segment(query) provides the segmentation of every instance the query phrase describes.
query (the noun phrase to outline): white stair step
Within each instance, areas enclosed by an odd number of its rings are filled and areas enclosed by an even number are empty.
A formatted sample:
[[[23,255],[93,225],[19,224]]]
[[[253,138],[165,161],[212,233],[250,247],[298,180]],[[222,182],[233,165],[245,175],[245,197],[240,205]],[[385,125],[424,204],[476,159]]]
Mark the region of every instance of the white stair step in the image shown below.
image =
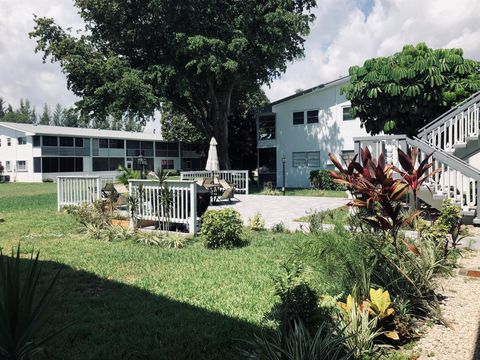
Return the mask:
[[[467,144],[465,143],[455,143],[453,146],[453,148],[466,148]]]
[[[466,139],[466,141],[469,141],[478,140],[478,137],[476,136],[467,136]]]

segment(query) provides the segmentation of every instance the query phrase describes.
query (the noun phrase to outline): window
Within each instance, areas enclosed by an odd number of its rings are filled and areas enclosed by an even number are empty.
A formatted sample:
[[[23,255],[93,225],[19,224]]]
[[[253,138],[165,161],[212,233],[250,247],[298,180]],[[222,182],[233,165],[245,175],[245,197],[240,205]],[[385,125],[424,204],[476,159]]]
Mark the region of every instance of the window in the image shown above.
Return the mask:
[[[34,172],[52,173],[63,172],[83,172],[83,157],[44,157],[42,158],[34,158]]]
[[[0,139],[0,148],[1,146],[1,137]]]
[[[7,138],[7,146],[11,146],[11,138]]]
[[[27,170],[27,162],[23,160],[18,160],[16,163],[16,165],[17,171],[22,172],[28,171]]]
[[[59,144],[60,146],[69,147],[73,147],[73,145],[74,141],[72,137],[60,137],[59,140]]]
[[[155,156],[160,157],[178,157],[179,155],[178,147],[178,143],[176,142],[156,142],[155,145]],[[185,152],[189,150],[185,147],[186,143],[182,148]]]
[[[42,169],[43,173],[54,173],[59,172],[59,165],[58,158],[56,157],[45,157],[43,158],[42,159]]]
[[[108,149],[109,145],[109,140],[107,139],[99,139],[99,148],[101,148]]]
[[[123,149],[124,147],[124,140],[113,139],[109,139],[109,148],[119,149]]]
[[[33,158],[34,164],[34,173],[41,173],[42,171],[41,167],[42,159],[41,157],[35,157]]]
[[[36,135],[34,136],[33,137],[33,146],[36,147],[40,147],[41,141],[41,140],[40,136]]]
[[[269,115],[267,116],[260,116],[258,122],[258,132],[259,140],[270,140],[275,139],[276,133],[275,135],[276,120],[275,115]]]
[[[75,138],[75,147],[83,148],[84,144],[84,139],[82,138]]]
[[[6,161],[6,163],[5,167],[7,172],[10,172],[11,170],[11,163],[10,161]]]
[[[320,167],[320,152],[318,151],[312,151],[310,152],[294,152],[293,155],[293,167]]]
[[[54,136],[43,136],[42,142],[43,140],[43,146],[58,146],[58,138]]]
[[[16,140],[18,141],[18,145],[23,145],[27,144],[27,138],[25,137],[20,137]]]
[[[319,110],[309,110],[311,111],[307,111],[307,123],[309,124],[314,123],[318,123],[319,121]]]
[[[174,169],[174,160],[162,160],[161,163],[161,168],[164,169]]]
[[[304,113],[303,111],[301,112],[294,112],[293,115],[293,125],[305,124],[304,123]]]
[[[93,171],[113,171],[117,170],[120,165],[124,166],[124,158],[113,158],[99,157],[95,157],[97,158],[93,158]]]
[[[352,117],[351,111],[351,107],[343,107],[343,121],[355,120],[353,119],[356,119]]]

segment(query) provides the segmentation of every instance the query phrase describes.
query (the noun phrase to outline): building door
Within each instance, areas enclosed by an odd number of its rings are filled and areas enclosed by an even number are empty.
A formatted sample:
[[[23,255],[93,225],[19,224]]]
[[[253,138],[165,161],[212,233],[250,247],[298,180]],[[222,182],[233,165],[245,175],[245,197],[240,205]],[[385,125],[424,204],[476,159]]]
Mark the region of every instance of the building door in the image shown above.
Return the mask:
[[[259,167],[258,171],[259,177],[259,185],[264,186],[266,182],[271,182],[272,186],[277,187],[276,180],[276,148],[258,148]]]

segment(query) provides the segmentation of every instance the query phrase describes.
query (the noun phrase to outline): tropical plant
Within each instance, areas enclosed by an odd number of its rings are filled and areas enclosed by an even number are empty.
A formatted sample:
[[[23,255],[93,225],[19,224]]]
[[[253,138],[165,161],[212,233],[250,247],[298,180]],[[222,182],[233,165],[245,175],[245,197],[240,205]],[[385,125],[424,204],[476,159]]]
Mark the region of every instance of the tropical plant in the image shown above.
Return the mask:
[[[437,220],[435,225],[445,228],[451,239],[451,244],[454,249],[458,246],[459,242],[463,239],[461,228],[462,219],[462,215],[460,207],[456,205],[449,199],[445,199],[442,204],[441,214]],[[445,257],[449,256],[448,255],[448,240],[445,247],[444,252]]]
[[[124,185],[128,186],[129,182],[129,180],[134,179],[140,179],[141,175],[139,171],[131,169],[129,169],[123,166],[119,166],[118,170],[120,173],[117,177],[118,182],[122,183]]]
[[[388,133],[404,133],[410,136],[416,135],[419,129],[452,107],[476,92],[480,90],[480,62],[463,58],[463,49],[429,49],[426,44],[420,43],[415,46],[406,44],[400,52],[390,56],[366,60],[363,66],[353,66],[349,68],[350,82],[341,89],[352,104],[351,112],[354,117],[359,117],[368,132],[374,135],[381,132]]]
[[[231,248],[242,245],[244,242],[242,241],[243,223],[239,213],[235,210],[230,208],[219,210],[209,210],[202,216],[201,235],[206,248],[214,249],[222,247]]]
[[[262,216],[260,212],[256,212],[254,216],[249,218],[248,221],[248,227],[253,230],[258,231],[265,230],[265,221]]]
[[[169,171],[166,171],[162,168],[150,175],[157,180],[159,188],[159,195],[160,207],[157,214],[158,216],[158,220],[159,228],[165,231],[170,231],[170,223],[171,211],[174,201],[172,192],[169,187],[167,180],[170,175]]]
[[[245,342],[250,349],[240,351],[245,359],[286,360],[284,359],[301,360],[346,360],[351,358],[351,353],[345,349],[344,343],[346,339],[332,331],[327,324],[321,324],[312,336],[309,330],[301,321],[296,321],[292,328],[287,334],[282,333],[281,329],[277,330],[276,334],[272,336],[264,332],[259,335],[255,335],[254,340]]]
[[[128,195],[127,199],[127,203],[129,208],[130,217],[132,221],[134,230],[138,228],[138,212],[142,205],[143,194],[144,192],[143,186],[141,183],[138,187],[134,187],[133,186],[131,195]]]
[[[341,185],[335,182],[330,175],[330,170],[321,169],[319,170],[312,170],[310,173],[310,182],[312,186],[316,189],[323,190],[344,190],[346,189],[344,185]]]
[[[55,331],[40,338],[38,334],[42,331],[49,318],[48,310],[53,296],[53,289],[61,270],[56,272],[51,281],[42,290],[39,279],[42,275],[41,265],[39,263],[39,253],[32,253],[29,260],[20,260],[20,244],[16,252],[12,251],[12,257],[5,256],[0,250],[0,358],[10,360],[27,360],[42,352],[46,352],[45,345],[64,328]],[[26,268],[21,265],[21,261],[28,261]]]
[[[279,222],[279,223],[274,224],[271,229],[272,232],[275,233],[288,233],[289,231],[286,226],[283,222]]]

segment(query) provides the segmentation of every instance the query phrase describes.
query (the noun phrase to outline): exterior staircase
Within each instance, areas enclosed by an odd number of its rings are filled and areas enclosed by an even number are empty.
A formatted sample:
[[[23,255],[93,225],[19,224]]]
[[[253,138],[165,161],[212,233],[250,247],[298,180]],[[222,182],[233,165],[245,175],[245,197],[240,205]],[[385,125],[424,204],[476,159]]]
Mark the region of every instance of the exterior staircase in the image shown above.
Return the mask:
[[[419,198],[435,208],[440,209],[443,199],[450,199],[462,209],[465,221],[480,225],[480,170],[467,162],[480,151],[480,91],[437,118],[421,129],[416,137],[411,138],[404,135],[392,135],[369,137],[355,138],[355,149],[358,154],[360,147],[368,146],[374,157],[378,157],[381,153],[385,155],[387,162],[399,166],[397,152],[398,147],[406,152],[408,147],[414,146],[420,149],[420,157],[431,154],[433,164],[431,171],[441,168],[441,172],[435,174],[420,191]]]

